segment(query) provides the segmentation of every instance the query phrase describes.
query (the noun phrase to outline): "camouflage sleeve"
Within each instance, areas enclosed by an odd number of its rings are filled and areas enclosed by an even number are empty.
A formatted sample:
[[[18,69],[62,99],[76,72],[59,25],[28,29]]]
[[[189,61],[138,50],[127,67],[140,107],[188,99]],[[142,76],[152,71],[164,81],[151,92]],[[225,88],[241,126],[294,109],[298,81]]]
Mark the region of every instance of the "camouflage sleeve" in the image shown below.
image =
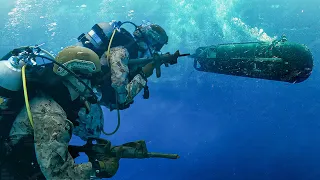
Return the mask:
[[[34,127],[35,153],[36,151],[37,160],[44,175],[48,179],[80,179],[82,180],[89,179],[93,172],[92,168],[92,164],[90,162],[82,164],[76,165],[73,159],[68,151],[68,145],[71,138],[72,125],[67,119],[65,111],[53,100],[49,98],[42,97],[40,98],[36,98],[30,101],[30,105],[33,117]]]
[[[130,103],[133,99],[143,88],[146,84],[146,82],[140,74],[139,74],[134,77],[132,81],[128,82],[128,77],[129,71],[128,64],[129,58],[129,54],[126,48],[119,46],[120,47],[115,47],[110,49],[110,55],[111,75],[112,87],[117,91],[118,95],[118,100],[120,104],[126,103]]]

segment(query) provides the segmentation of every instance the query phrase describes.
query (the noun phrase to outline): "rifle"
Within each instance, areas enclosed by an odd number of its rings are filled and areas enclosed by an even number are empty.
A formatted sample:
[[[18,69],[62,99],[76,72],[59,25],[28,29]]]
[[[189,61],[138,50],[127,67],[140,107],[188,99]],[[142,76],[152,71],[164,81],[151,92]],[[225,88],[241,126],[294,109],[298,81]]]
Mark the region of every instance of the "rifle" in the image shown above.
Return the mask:
[[[152,152],[148,152],[145,141],[141,140],[139,141],[126,143],[122,145],[118,146],[111,146],[111,142],[107,140],[100,138],[89,138],[86,144],[82,146],[77,146],[71,145],[70,144],[68,148],[69,152],[73,158],[80,156],[79,152],[83,152],[89,156],[94,156],[101,155],[105,157],[116,157],[120,159],[123,158],[137,159],[152,158],[178,159],[180,157],[176,154],[168,154]],[[93,141],[96,141],[96,144],[93,143]]]
[[[153,57],[148,58],[132,59],[129,60],[129,66],[137,66],[142,67],[151,62],[155,62],[157,79],[158,78],[161,77],[161,71],[160,67],[163,63],[167,67],[170,65],[168,64],[172,65],[177,63],[177,60],[179,57],[188,56],[191,54],[180,54],[179,50],[177,50],[174,54],[170,54],[169,52],[165,54],[161,54],[155,53],[154,52]]]

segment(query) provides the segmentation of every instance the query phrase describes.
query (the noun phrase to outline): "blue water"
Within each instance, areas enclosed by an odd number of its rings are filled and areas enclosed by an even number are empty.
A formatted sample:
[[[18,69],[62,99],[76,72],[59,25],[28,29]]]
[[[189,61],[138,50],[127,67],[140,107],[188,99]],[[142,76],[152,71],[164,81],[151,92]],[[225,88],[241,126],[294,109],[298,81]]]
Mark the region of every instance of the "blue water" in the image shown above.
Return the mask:
[[[164,0],[160,1],[136,0],[96,0],[92,1],[76,0],[67,1],[57,0],[1,0],[0,22],[3,27],[1,31],[0,53],[5,54],[8,50],[21,45],[47,44],[43,47],[56,53],[63,47],[74,44],[78,35],[89,30],[95,23],[114,19],[123,21],[130,20],[136,23],[147,20],[160,24],[166,29],[169,35],[169,45],[164,47],[164,52],[180,49],[182,53],[193,52],[196,47],[231,42],[266,41],[286,34],[289,41],[306,44],[314,55],[314,69],[310,78],[299,84],[294,84],[198,72],[193,69],[191,59],[181,57],[178,64],[161,70],[163,75],[160,79],[152,77],[149,84],[151,96],[149,100],[145,100],[139,95],[131,108],[121,113],[122,121],[120,130],[111,137],[102,136],[117,144],[143,139],[147,142],[149,151],[177,153],[182,157],[177,160],[156,159],[134,160],[121,159],[119,171],[112,179],[117,180],[139,179],[156,180],[320,180],[320,73],[319,69],[320,27],[320,0],[284,0],[280,1],[272,0],[200,0]],[[116,124],[116,113],[105,110],[105,130],[112,131]],[[73,137],[71,144],[84,144],[78,137]],[[82,156],[77,162],[86,161],[86,157]],[[129,31],[133,27],[128,26]]]

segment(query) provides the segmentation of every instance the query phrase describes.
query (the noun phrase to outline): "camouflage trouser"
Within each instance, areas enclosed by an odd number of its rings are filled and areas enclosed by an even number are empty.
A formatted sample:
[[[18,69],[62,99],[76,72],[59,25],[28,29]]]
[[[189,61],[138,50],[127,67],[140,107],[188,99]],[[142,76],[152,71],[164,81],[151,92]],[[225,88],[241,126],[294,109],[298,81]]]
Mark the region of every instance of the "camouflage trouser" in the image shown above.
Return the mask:
[[[132,102],[133,98],[145,87],[146,83],[146,82],[140,74],[136,75],[133,79],[132,81],[128,82],[128,77],[129,71],[128,64],[129,58],[129,54],[127,50],[123,47],[119,46],[121,47],[115,47],[110,49],[110,55],[111,75],[112,87],[117,91],[118,95],[118,101],[120,104],[127,103],[125,104]]]
[[[68,151],[68,145],[71,138],[72,123],[68,121],[64,110],[52,99],[43,96],[35,98],[30,101],[30,105],[34,124],[34,130],[29,121],[25,107],[20,113],[19,113],[10,132],[10,136],[18,137],[13,144],[18,142],[19,138],[28,135],[34,135],[36,158],[42,172],[47,179],[54,180],[68,180],[72,179],[77,180],[82,180],[89,179],[93,172],[91,163],[75,164],[73,159]]]

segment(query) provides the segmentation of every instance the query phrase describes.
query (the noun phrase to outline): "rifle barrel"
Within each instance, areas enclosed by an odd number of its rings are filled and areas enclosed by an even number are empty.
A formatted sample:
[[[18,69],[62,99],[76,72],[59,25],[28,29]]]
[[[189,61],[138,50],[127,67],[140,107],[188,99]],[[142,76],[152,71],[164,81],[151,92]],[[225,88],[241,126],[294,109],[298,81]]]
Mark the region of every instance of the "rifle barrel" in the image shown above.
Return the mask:
[[[145,58],[133,59],[129,59],[129,60],[128,64],[131,65],[138,65],[143,66],[153,61],[154,61],[154,57],[149,57],[151,58]],[[190,56],[190,53],[186,53],[188,54],[179,54],[178,57]],[[172,54],[162,57],[163,58],[174,57],[174,54]]]
[[[178,159],[179,157],[179,155],[175,154],[165,154],[161,153],[149,152],[148,155],[150,158],[161,158],[174,159]]]
[[[180,54],[179,57],[188,56],[190,56],[190,53],[186,53],[188,54]]]
[[[129,59],[128,64],[131,65],[145,65],[153,61],[155,59],[151,58],[142,58],[138,59]]]

